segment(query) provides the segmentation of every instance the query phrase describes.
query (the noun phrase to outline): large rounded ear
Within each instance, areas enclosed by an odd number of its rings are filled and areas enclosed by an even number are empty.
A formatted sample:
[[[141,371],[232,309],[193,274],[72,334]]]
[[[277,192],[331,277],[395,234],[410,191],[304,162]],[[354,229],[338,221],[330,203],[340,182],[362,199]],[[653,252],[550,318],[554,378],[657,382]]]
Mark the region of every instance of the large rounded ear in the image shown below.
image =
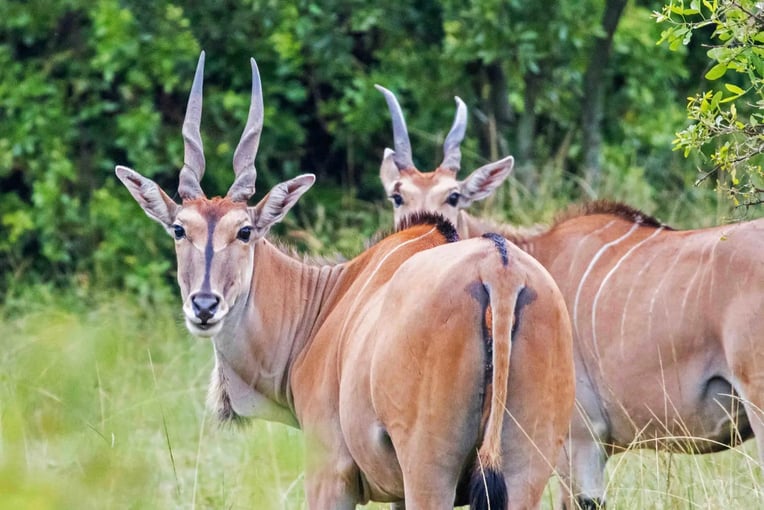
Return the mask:
[[[170,229],[174,221],[180,206],[176,203],[153,181],[140,175],[132,169],[122,166],[117,166],[115,170],[117,176],[125,186],[144,211],[149,217],[163,225],[166,229]]]
[[[485,165],[475,170],[466,178],[460,182],[460,207],[466,207],[475,201],[484,199],[491,195],[506,179],[512,172],[514,165],[514,159],[511,155],[505,158]]]
[[[380,179],[387,194],[390,194],[395,184],[400,178],[400,171],[394,160],[395,152],[387,147],[384,152],[383,159],[380,168]]]
[[[254,224],[259,236],[264,236],[272,225],[282,220],[286,214],[303,194],[312,186],[315,181],[315,175],[311,174],[304,174],[276,185],[258,204],[250,208]]]

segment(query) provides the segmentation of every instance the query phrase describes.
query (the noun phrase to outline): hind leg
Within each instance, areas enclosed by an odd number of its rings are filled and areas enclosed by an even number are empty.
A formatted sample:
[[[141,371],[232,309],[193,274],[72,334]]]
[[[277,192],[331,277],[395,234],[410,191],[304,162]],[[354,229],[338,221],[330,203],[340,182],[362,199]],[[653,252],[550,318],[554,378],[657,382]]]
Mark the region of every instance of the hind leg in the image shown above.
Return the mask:
[[[556,505],[557,510],[592,510],[605,508],[604,497],[604,472],[607,458],[601,446],[591,438],[567,445],[558,469],[561,480],[561,487],[559,499]]]
[[[753,301],[734,308],[734,312],[728,319],[723,336],[723,343],[729,366],[731,370],[735,388],[740,395],[752,431],[755,437],[759,456],[759,463],[764,469],[764,351],[761,347],[761,342],[764,338],[760,328],[760,322],[757,311],[764,309],[764,303]]]
[[[758,462],[760,467],[764,472],[764,373],[755,381],[748,380],[744,383],[741,382],[737,390],[740,395],[748,420],[756,442],[758,454]]]
[[[357,491],[359,473],[352,459],[343,448],[337,448],[336,452],[329,453],[330,449],[324,449],[314,441],[309,444],[311,448],[306,458],[305,481],[306,498],[309,509],[314,510],[329,508],[337,510],[351,510],[355,508],[359,498]]]
[[[509,376],[509,386],[502,441],[502,457],[510,510],[539,508],[544,490],[555,468],[569,430],[575,395],[575,384],[568,321],[563,319],[566,311],[560,310],[560,321],[550,320],[548,309],[533,304],[524,308],[518,320],[512,344],[512,363]]]
[[[507,487],[508,505],[509,509],[534,509],[539,508],[544,490],[554,470],[555,463],[563,437],[552,428],[546,426],[541,419],[533,421],[529,415],[517,416],[512,412],[507,412],[505,423],[504,446],[502,455],[503,465],[503,472]]]
[[[558,324],[549,320],[546,309],[530,306],[523,310],[512,346],[512,365],[509,378],[509,391],[504,421],[503,450],[502,455],[510,509],[534,509],[539,508],[544,490],[555,468],[569,430],[574,399],[574,382],[569,335],[560,333],[568,323]]]
[[[761,406],[761,398],[757,398],[759,404],[757,405],[745,398],[744,406],[750,421],[750,425],[755,437],[759,459],[759,465],[764,471],[764,410]]]
[[[736,384],[736,389],[740,396],[751,429],[754,435],[757,447],[759,458],[759,464],[764,470],[764,371],[760,370],[754,378],[749,375],[735,374]]]
[[[447,420],[441,413],[433,412],[432,408],[425,414],[442,426],[434,428],[429,420],[418,420],[404,427],[390,426],[389,431],[398,459],[403,477],[404,502],[392,504],[394,510],[445,509],[453,509],[456,496],[456,491],[465,461],[473,450],[474,442],[469,440],[465,430],[477,430],[479,420],[475,418],[477,413],[464,413],[458,408]]]
[[[396,444],[403,475],[405,502],[391,504],[393,510],[446,509],[453,509],[459,470],[459,462],[453,462],[447,451],[437,451],[443,444],[435,445],[430,437],[423,437],[415,432],[408,442]]]
[[[607,440],[607,425],[600,413],[593,411],[586,413],[581,405],[575,412],[571,422],[570,433],[557,466],[561,484],[560,496],[556,504],[556,510],[577,510],[604,509],[605,468],[608,456],[601,444]]]
[[[428,509],[453,509],[457,486],[466,460],[472,456],[479,427],[480,415],[474,403],[480,401],[468,392],[465,397],[451,390],[449,399],[420,398],[416,400],[417,413],[386,419],[386,426],[400,465],[403,478],[404,504],[396,504],[398,509],[404,508],[409,510]],[[431,380],[428,385],[420,390],[426,396],[425,390],[437,385]],[[435,394],[449,394],[446,390]]]

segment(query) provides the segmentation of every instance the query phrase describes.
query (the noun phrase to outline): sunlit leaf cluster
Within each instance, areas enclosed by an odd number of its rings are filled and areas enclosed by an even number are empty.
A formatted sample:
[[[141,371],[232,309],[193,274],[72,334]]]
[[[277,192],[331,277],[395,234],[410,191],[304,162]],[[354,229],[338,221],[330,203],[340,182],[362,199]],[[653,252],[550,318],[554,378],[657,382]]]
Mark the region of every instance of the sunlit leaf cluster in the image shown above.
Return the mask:
[[[666,42],[672,50],[690,44],[694,36],[709,37],[705,45],[710,62],[704,76],[709,83],[709,90],[688,97],[687,109],[690,125],[678,133],[674,142],[675,149],[683,151],[686,157],[694,152],[704,155],[706,164],[700,169],[699,182],[714,177],[719,189],[727,192],[736,205],[749,206],[764,202],[764,71],[764,5],[752,0],[694,0],[671,2],[655,15],[658,21],[667,26],[663,32],[660,42]]]

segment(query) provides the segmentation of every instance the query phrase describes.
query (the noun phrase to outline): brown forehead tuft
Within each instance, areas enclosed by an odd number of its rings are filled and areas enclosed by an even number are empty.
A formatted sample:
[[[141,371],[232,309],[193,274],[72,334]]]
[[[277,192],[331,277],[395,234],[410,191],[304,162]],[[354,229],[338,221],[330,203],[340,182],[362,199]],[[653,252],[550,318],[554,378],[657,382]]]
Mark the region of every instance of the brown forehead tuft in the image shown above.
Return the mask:
[[[246,202],[235,202],[227,197],[214,197],[209,199],[203,197],[190,200],[183,201],[183,207],[196,209],[200,215],[208,219],[217,221],[230,211],[237,209],[246,210],[247,206]]]
[[[453,173],[444,172],[440,168],[430,172],[421,172],[417,170],[409,170],[407,176],[415,185],[430,186],[435,181],[442,177],[453,177]]]

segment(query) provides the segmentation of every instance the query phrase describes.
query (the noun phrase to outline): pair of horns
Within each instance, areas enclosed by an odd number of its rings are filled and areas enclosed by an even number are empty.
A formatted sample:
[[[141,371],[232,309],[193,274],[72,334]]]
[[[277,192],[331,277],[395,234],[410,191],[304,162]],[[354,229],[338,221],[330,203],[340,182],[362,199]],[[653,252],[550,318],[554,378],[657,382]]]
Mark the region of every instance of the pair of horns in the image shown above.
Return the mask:
[[[204,196],[200,183],[205,170],[205,160],[200,130],[203,96],[203,75],[206,52],[202,51],[199,58],[187,106],[182,132],[184,143],[184,164],[181,170],[178,192],[183,200],[189,200]],[[250,59],[252,70],[252,81],[251,102],[246,125],[233,157],[233,166],[236,177],[226,196],[235,201],[247,201],[255,192],[256,171],[254,163],[263,126],[263,106],[261,82],[257,65],[254,59]]]
[[[393,156],[394,162],[400,171],[415,168],[412,157],[411,145],[404,117],[400,106],[394,94],[389,90],[379,85],[374,85],[385,97],[392,119],[395,152]],[[440,167],[456,173],[460,169],[461,157],[460,145],[465,135],[467,116],[467,109],[465,103],[456,95],[457,110],[452,126],[443,144],[444,158]]]

